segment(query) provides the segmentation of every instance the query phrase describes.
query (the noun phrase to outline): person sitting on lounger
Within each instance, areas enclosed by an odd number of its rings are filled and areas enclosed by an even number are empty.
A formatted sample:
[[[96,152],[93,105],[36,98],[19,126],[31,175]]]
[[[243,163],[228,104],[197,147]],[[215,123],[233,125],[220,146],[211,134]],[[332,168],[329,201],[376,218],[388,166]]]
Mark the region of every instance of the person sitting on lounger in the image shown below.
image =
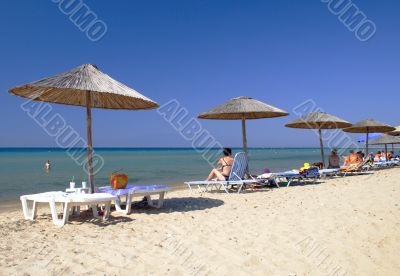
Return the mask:
[[[357,165],[362,162],[362,160],[359,155],[354,152],[354,150],[350,150],[350,152],[349,156],[346,157],[344,163],[345,166],[352,166]]]
[[[232,156],[232,150],[229,148],[225,148],[224,147],[223,152],[224,157],[221,158],[218,162],[219,168],[215,168],[212,170],[207,178],[207,181],[209,181],[214,178],[215,178],[220,181],[223,181],[228,180],[231,168],[232,168],[233,162],[234,160]]]
[[[358,151],[357,154],[362,162],[363,159],[364,160],[365,155],[362,151]]]
[[[376,162],[380,162],[380,160],[382,156],[382,155],[381,151],[378,151],[374,158],[375,163]]]
[[[388,152],[388,161],[392,160],[394,156],[394,152],[393,151],[389,151],[391,152]]]
[[[329,157],[329,162],[328,169],[333,169],[340,168],[340,159],[338,155],[337,156],[337,151],[335,148],[333,151],[332,149],[331,155]]]

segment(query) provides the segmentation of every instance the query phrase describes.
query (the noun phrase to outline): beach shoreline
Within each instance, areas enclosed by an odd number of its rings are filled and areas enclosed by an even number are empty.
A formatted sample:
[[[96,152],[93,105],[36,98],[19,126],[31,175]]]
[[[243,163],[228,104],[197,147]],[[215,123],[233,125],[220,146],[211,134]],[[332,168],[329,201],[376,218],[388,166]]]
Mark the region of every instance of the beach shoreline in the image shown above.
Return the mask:
[[[34,222],[23,220],[21,209],[0,213],[0,261],[1,273],[17,275],[62,274],[107,274],[127,275],[134,272],[146,275],[164,274],[169,275],[229,275],[233,271],[238,275],[331,275],[335,270],[337,275],[399,275],[400,241],[400,168],[393,168],[359,175],[323,180],[316,184],[250,191],[241,194],[209,193],[189,193],[188,189],[169,192],[166,197],[164,207],[160,209],[146,208],[135,208],[132,214],[125,216],[113,212],[108,222],[99,222],[84,214],[79,218],[74,218],[64,227],[53,226],[48,206],[41,205],[38,212],[38,219]]]
[[[11,199],[13,200],[8,200],[0,201],[0,214],[12,211],[16,211],[19,209],[22,213],[21,204],[20,200],[16,199]]]

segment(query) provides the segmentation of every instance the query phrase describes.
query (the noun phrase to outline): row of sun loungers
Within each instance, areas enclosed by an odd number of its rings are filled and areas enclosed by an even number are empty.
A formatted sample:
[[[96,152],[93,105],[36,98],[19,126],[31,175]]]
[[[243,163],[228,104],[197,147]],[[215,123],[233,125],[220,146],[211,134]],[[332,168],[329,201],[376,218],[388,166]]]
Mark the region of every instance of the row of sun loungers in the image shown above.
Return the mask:
[[[244,152],[236,153],[228,180],[224,181],[220,181],[216,180],[212,181],[190,181],[184,183],[188,186],[190,191],[193,191],[193,187],[197,187],[199,191],[204,192],[214,189],[219,190],[223,189],[228,194],[232,187],[236,187],[237,193],[240,193],[245,186],[252,186],[252,184],[264,185],[271,184],[279,187],[279,183],[286,182],[288,187],[295,182],[301,184],[311,181],[313,184],[318,180],[316,179],[338,176],[346,176],[352,174],[357,174],[375,169],[379,169],[396,166],[400,165],[400,161],[375,162],[371,165],[366,161],[354,166],[350,166],[333,169],[324,169],[318,170],[316,169],[308,170],[303,174],[296,170],[290,171],[273,173],[247,179],[245,177],[248,165],[248,160],[246,155]]]
[[[30,195],[24,195],[20,197],[23,210],[24,218],[28,220],[35,220],[37,211],[38,204],[49,204],[53,222],[55,225],[62,226],[68,222],[69,216],[76,213],[79,214],[80,208],[82,206],[86,206],[91,209],[94,217],[98,219],[98,205],[103,206],[104,208],[103,220],[107,220],[109,216],[111,203],[114,203],[117,212],[128,214],[131,212],[131,205],[133,197],[138,196],[145,197],[149,206],[160,208],[163,206],[165,193],[169,191],[169,187],[164,185],[153,185],[151,186],[128,186],[124,189],[113,190],[109,187],[100,187],[97,192],[92,194],[78,193],[68,193],[60,191],[42,193]],[[62,204],[62,217],[59,218],[56,206],[58,204]],[[151,197],[153,195],[157,195],[159,196],[157,204],[154,203]],[[32,201],[32,209],[29,208],[29,202]],[[125,201],[125,208],[121,207],[123,201]]]
[[[98,204],[104,208],[102,219],[106,221],[110,213],[111,204],[115,204],[115,211],[124,214],[131,214],[131,209],[132,201],[135,196],[141,197],[145,197],[148,205],[157,208],[163,207],[165,193],[169,191],[169,187],[165,185],[137,186],[128,185],[125,189],[117,189],[115,190],[110,187],[100,187],[94,194],[76,193],[68,193],[59,191],[42,193],[30,195],[25,195],[20,197],[22,204],[23,212],[25,219],[31,220],[35,220],[37,211],[38,204],[49,204],[52,217],[53,223],[57,225],[62,226],[66,224],[71,214],[80,213],[80,206],[86,206],[91,209],[94,217],[98,218]],[[260,186],[264,186],[272,184],[278,187],[280,182],[287,182],[287,187],[296,182],[302,184],[308,181],[316,182],[320,177],[341,176],[368,171],[375,169],[381,169],[400,165],[400,161],[396,161],[378,162],[370,164],[366,161],[356,166],[343,167],[339,169],[311,169],[302,174],[297,170],[262,175],[256,178],[252,177],[245,179],[246,173],[248,170],[248,160],[247,156],[243,151],[235,155],[234,160],[230,174],[226,181],[194,181],[184,182],[192,193],[193,187],[197,187],[198,191],[204,192],[212,190],[223,190],[228,194],[234,187],[238,194],[247,186],[252,187],[255,185]],[[63,209],[61,218],[59,218],[57,211],[56,204],[61,204]],[[156,204],[150,196],[158,195],[158,201]],[[31,210],[30,211],[28,201],[33,201]]]

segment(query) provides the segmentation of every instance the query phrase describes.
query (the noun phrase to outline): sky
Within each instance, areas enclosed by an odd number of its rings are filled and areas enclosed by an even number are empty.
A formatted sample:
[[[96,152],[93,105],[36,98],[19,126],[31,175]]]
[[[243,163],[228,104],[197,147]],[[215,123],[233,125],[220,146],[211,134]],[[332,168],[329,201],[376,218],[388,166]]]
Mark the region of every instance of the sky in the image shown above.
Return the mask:
[[[58,0],[15,0],[0,2],[0,61],[0,147],[56,147],[55,138],[48,135],[21,107],[25,100],[8,94],[8,90],[12,87],[64,72],[85,63],[94,64],[115,79],[131,87],[162,105],[172,100],[179,102],[179,106],[186,109],[190,119],[234,97],[248,96],[288,111],[290,116],[272,119],[252,120],[247,123],[248,141],[249,147],[308,147],[319,146],[317,137],[312,131],[285,128],[284,124],[297,118],[296,107],[310,100],[314,102],[316,107],[353,123],[366,118],[372,118],[395,126],[400,125],[400,116],[398,112],[400,84],[400,37],[398,33],[400,26],[400,2],[396,0],[360,0],[351,2],[376,26],[376,33],[367,41],[361,41],[330,10],[327,1],[315,0],[293,1],[239,0],[122,0],[118,1],[82,0],[107,29],[103,37],[97,41],[90,40],[86,32],[79,29],[62,10]],[[94,109],[93,114],[93,142],[95,147],[187,147],[191,144],[156,111],[122,111]],[[201,126],[223,145],[232,147],[241,146],[241,121],[228,121],[200,120]],[[84,108],[51,104],[54,113],[59,113],[71,127],[86,139],[86,112]]]

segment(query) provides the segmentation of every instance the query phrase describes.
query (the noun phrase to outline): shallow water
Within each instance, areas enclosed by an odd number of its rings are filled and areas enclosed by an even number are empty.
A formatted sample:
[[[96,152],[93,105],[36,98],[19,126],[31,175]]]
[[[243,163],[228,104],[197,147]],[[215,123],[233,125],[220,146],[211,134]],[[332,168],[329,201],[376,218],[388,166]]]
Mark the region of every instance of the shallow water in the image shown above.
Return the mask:
[[[202,154],[192,149],[142,148],[119,149],[105,148],[94,150],[105,159],[104,165],[95,178],[96,186],[108,185],[108,177],[112,172],[120,169],[129,176],[129,183],[134,185],[165,184],[176,186],[183,185],[183,181],[205,179],[211,167],[208,162],[202,158]],[[74,177],[77,186],[87,178],[82,166],[77,165],[63,149],[13,149],[1,148],[0,153],[0,200],[17,199],[20,195],[45,191],[58,190],[64,190],[69,184],[70,180]],[[250,168],[252,174],[259,174],[263,172],[264,168],[268,168],[272,171],[282,171],[301,167],[304,162],[318,162],[320,152],[318,148],[255,148],[249,150]],[[44,169],[44,162],[49,159],[53,167],[48,174]],[[214,150],[210,153],[218,155],[219,151]],[[233,149],[234,153],[241,149]]]

